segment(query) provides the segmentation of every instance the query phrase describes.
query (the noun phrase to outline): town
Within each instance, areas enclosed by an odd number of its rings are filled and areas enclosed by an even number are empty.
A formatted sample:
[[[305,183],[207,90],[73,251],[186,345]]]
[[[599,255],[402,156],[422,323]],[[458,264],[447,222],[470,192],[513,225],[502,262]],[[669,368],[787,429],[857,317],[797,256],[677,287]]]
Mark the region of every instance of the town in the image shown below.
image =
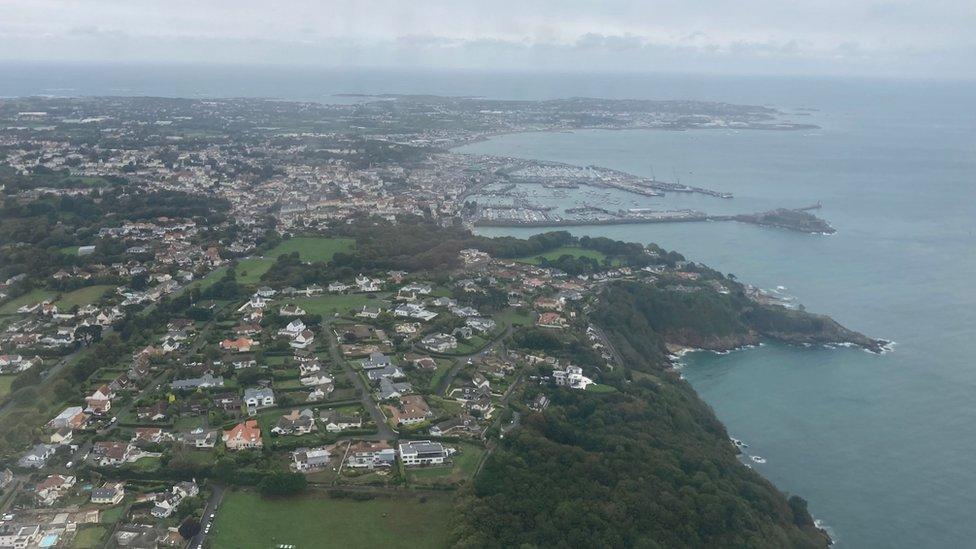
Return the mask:
[[[451,494],[465,492],[503,440],[566,393],[616,394],[631,368],[624,352],[594,319],[615,284],[641,285],[671,296],[741,294],[756,306],[773,307],[771,296],[658,247],[550,233],[522,241],[476,237],[467,229],[492,211],[472,204],[470,198],[511,184],[588,185],[641,194],[712,191],[650,181],[599,168],[578,168],[451,153],[447,148],[500,132],[583,127],[740,127],[790,129],[766,109],[695,103],[583,101],[562,104],[404,97],[346,105],[324,105],[251,100],[79,99],[0,99],[0,175],[3,182],[0,283],[0,547],[278,547],[318,545],[279,519],[306,512],[322,497],[338,510],[325,526],[338,541],[393,513],[413,523],[404,529],[437,545],[449,544]],[[240,537],[255,520],[266,521],[268,539],[256,541]],[[347,524],[343,516],[366,500],[372,507]],[[294,503],[261,504],[262,498],[305,495]],[[377,545],[400,526],[377,526]]]

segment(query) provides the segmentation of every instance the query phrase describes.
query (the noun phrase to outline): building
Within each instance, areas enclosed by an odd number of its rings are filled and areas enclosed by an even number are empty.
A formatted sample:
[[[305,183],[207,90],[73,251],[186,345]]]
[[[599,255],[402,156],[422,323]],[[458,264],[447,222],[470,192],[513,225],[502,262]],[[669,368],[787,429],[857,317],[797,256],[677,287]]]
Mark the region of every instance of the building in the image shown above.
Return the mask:
[[[399,446],[399,452],[401,460],[404,466],[424,466],[444,464],[449,454],[441,443],[427,440],[421,441],[411,441],[401,442]]]
[[[331,458],[330,452],[324,447],[310,449],[308,448],[300,448],[292,453],[293,463],[294,468],[299,471],[305,471],[317,469],[326,466],[329,462]]]
[[[76,481],[75,476],[64,476],[59,474],[55,474],[49,476],[35,486],[35,494],[38,501],[43,505],[50,506],[59,498],[66,494],[68,490],[75,485]]]
[[[255,449],[263,447],[263,443],[260,428],[256,420],[247,420],[226,431],[225,431],[222,438],[229,450],[235,451],[245,449]]]
[[[313,411],[310,409],[300,410],[294,408],[291,412],[280,417],[275,427],[271,428],[271,432],[276,435],[291,435],[300,436],[311,432],[317,430]]]
[[[172,390],[179,390],[188,391],[203,388],[210,388],[223,387],[224,381],[223,376],[214,376],[209,372],[198,378],[175,380],[171,383]]]
[[[553,372],[553,378],[557,386],[563,386],[571,388],[584,390],[590,385],[595,382],[591,379],[582,375],[582,368],[570,365],[563,370],[555,369]]]
[[[41,468],[45,466],[47,462],[55,453],[57,446],[49,444],[37,444],[18,460],[18,466],[26,468]]]
[[[115,505],[121,502],[125,495],[124,488],[124,482],[105,482],[101,487],[93,488],[91,492],[91,502],[95,504],[100,504]]]
[[[342,414],[338,409],[327,410],[322,412],[321,417],[328,432],[333,433],[340,432],[347,429],[358,428],[362,427],[362,419],[357,415],[350,415]]]
[[[427,420],[431,415],[430,409],[423,397],[416,395],[400,397],[400,407],[390,406],[386,406],[391,416],[395,421],[397,425],[413,425]]]
[[[275,406],[275,397],[272,388],[251,388],[245,389],[243,401],[248,415],[255,415],[261,409],[267,408]]]
[[[448,334],[438,333],[427,336],[420,342],[425,348],[433,352],[446,352],[457,348],[458,342],[454,336]]]
[[[353,444],[348,448],[346,462],[346,466],[352,468],[383,468],[392,467],[395,462],[396,456],[396,452],[389,444],[384,441],[373,442],[367,441],[357,443]]]
[[[185,445],[197,448],[213,448],[218,440],[220,439],[220,436],[216,430],[208,431],[201,428],[197,428],[183,436],[183,441]]]

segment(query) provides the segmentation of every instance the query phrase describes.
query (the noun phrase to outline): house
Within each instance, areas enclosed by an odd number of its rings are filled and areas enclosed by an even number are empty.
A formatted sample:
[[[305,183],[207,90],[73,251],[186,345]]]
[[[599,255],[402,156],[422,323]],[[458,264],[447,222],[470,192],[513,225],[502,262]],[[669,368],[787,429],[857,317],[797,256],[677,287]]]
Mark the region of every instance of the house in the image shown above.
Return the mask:
[[[540,394],[529,404],[529,408],[535,411],[540,412],[544,410],[549,404],[549,399],[545,394]]]
[[[76,481],[75,476],[64,476],[59,474],[55,474],[49,476],[35,486],[35,496],[42,505],[49,506],[53,504],[57,499],[66,494],[69,489],[75,485]]]
[[[448,456],[448,452],[441,443],[427,440],[421,440],[419,441],[411,441],[401,442],[399,446],[399,452],[401,460],[404,466],[424,466],[444,464]]]
[[[321,468],[327,465],[331,458],[330,452],[323,446],[318,448],[300,448],[292,452],[293,465],[296,470],[301,471],[307,471]]]
[[[339,293],[344,292],[351,288],[352,286],[337,281],[329,284],[326,291],[333,293]]]
[[[219,343],[221,349],[236,352],[249,352],[253,347],[257,345],[257,342],[247,337],[241,337],[232,340],[230,339],[225,339]]]
[[[476,317],[480,316],[480,312],[472,307],[466,306],[464,307],[454,307],[450,310],[453,314],[461,318],[465,318]]]
[[[540,314],[536,322],[537,326],[546,328],[561,329],[566,327],[566,322],[564,318],[557,313],[551,312],[547,312]]]
[[[45,466],[47,462],[55,453],[57,446],[49,444],[37,444],[18,460],[18,466],[26,468],[41,468]]]
[[[300,410],[295,409],[290,412],[280,417],[275,427],[271,428],[271,432],[276,435],[292,435],[299,436],[318,430],[314,418],[314,414],[311,409]]]
[[[320,415],[327,431],[331,433],[335,433],[354,428],[360,428],[362,425],[362,419],[357,415],[344,414],[336,409],[323,411]]]
[[[458,342],[454,336],[441,333],[436,333],[428,336],[422,339],[421,343],[424,347],[433,352],[440,352],[442,353],[457,348]]]
[[[299,319],[296,319],[291,321],[288,325],[278,331],[278,335],[283,337],[294,338],[306,330],[306,326],[303,321]]]
[[[413,392],[410,382],[395,382],[389,377],[384,377],[379,378],[379,387],[376,394],[378,400],[382,401],[404,396]]]
[[[183,444],[196,448],[213,448],[220,437],[217,430],[212,430],[209,431],[199,427],[183,435]]]
[[[210,388],[223,387],[224,381],[223,376],[214,376],[209,372],[198,378],[194,378],[175,380],[171,383],[171,388],[174,390],[188,391],[203,388]]]
[[[395,333],[403,335],[408,335],[417,333],[420,329],[421,325],[416,322],[412,323],[400,323],[395,326]]]
[[[104,466],[111,465],[116,466],[129,461],[132,461],[139,452],[132,444],[123,442],[111,441],[99,441],[94,443],[91,454],[94,459],[99,465]]]
[[[41,528],[38,524],[24,525],[4,522],[0,524],[0,547],[6,548],[23,549],[34,546],[41,539]]]
[[[275,397],[272,388],[245,388],[243,401],[247,411],[248,415],[255,415],[258,410],[275,406]]]
[[[294,304],[287,304],[279,309],[279,313],[281,316],[288,317],[301,316],[306,314],[306,311]]]
[[[262,448],[263,444],[260,429],[257,420],[247,420],[224,432],[222,439],[225,443],[228,449],[233,451],[245,449]]]
[[[106,414],[111,408],[111,399],[115,395],[107,385],[102,385],[91,395],[86,398],[86,412],[98,415]]]
[[[477,434],[480,430],[480,426],[474,417],[469,415],[462,415],[460,416],[451,418],[440,422],[430,427],[429,431],[432,436],[447,436],[459,431]]]
[[[125,495],[124,488],[125,482],[105,482],[101,487],[93,488],[91,492],[91,502],[95,504],[100,504],[115,505],[121,502]]]
[[[149,406],[136,408],[136,412],[137,418],[141,421],[160,421],[166,419],[167,416],[168,406],[166,402],[161,400]]]
[[[378,381],[384,378],[397,379],[405,377],[404,372],[398,367],[397,367],[390,364],[382,368],[366,370],[366,374],[368,379],[373,382]]]
[[[304,330],[299,334],[289,343],[290,347],[297,349],[306,349],[314,343],[314,333],[310,330]]]
[[[376,319],[384,310],[378,306],[364,305],[360,311],[356,313],[356,316],[365,318]]]
[[[563,386],[571,388],[584,390],[590,385],[595,382],[591,379],[582,375],[582,368],[570,365],[563,370],[555,369],[553,372],[553,378],[557,386]]]
[[[351,444],[347,451],[346,466],[352,468],[367,468],[371,469],[381,467],[385,468],[394,466],[396,456],[396,452],[389,444],[384,441],[370,442],[372,441],[364,441],[353,444]]]
[[[72,406],[65,409],[54,418],[48,422],[47,426],[56,429],[66,427],[73,429],[81,429],[87,421],[88,416],[84,412],[82,406]]]
[[[266,286],[264,286],[257,289],[255,295],[259,296],[266,299],[269,299],[275,296],[277,292],[273,289]]]
[[[50,443],[52,444],[65,445],[70,444],[73,438],[73,430],[69,427],[65,426],[58,429],[50,436]]]
[[[429,407],[423,397],[416,395],[400,397],[400,406],[386,406],[397,425],[411,425],[423,422],[429,418],[432,414]]]
[[[316,374],[318,375],[312,375],[299,378],[301,385],[308,387],[327,385],[331,385],[333,380],[329,376],[322,374]],[[329,392],[333,389],[330,387]]]
[[[368,370],[386,368],[392,365],[391,358],[379,352],[370,353],[369,358],[361,360],[361,365],[364,370]]]
[[[164,432],[162,428],[158,427],[139,427],[134,430],[132,442],[139,442],[158,443],[171,437],[168,433]]]
[[[496,329],[496,322],[489,318],[477,317],[466,318],[466,326],[476,331],[483,333],[489,333]]]

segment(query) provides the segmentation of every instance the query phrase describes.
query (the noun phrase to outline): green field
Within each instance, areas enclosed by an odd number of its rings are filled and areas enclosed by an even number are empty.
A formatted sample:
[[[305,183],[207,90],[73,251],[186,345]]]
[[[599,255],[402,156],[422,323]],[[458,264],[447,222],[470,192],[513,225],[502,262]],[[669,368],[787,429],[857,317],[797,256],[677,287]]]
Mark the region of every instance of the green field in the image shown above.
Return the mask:
[[[100,526],[83,526],[78,531],[70,547],[80,549],[92,549],[104,546],[102,539],[107,534],[107,528]]]
[[[352,309],[360,309],[365,305],[379,305],[383,303],[381,300],[373,298],[366,294],[327,294],[321,296],[283,301],[283,303],[294,303],[303,309],[309,314],[319,314],[323,316],[331,316],[336,313],[345,314]]]
[[[424,504],[415,498],[401,497],[390,498],[382,497],[367,501],[356,501],[313,495],[290,498],[265,499],[251,491],[235,491],[225,496],[211,533],[214,547],[226,547],[264,549],[277,547],[282,544],[294,545],[298,549],[319,547],[370,548],[375,547],[436,548],[449,547],[451,504],[450,496],[428,496]]]
[[[55,298],[58,294],[54,291],[43,289],[36,289],[5,303],[0,309],[0,314],[15,314],[18,308],[24,305],[38,303],[46,300]]]
[[[112,291],[115,287],[111,285],[94,285],[75,290],[62,295],[55,303],[60,309],[69,310],[76,305],[80,307],[98,302],[106,293]]]
[[[0,377],[0,399],[1,399],[9,394],[11,389],[11,385],[13,381],[16,377],[16,375],[4,375]]]
[[[589,257],[601,262],[606,258],[606,255],[599,251],[587,249],[575,246],[564,246],[539,254],[518,258],[515,260],[524,263],[535,264],[539,264],[539,257],[543,257],[549,260],[554,260],[564,255],[569,255],[575,257]]]
[[[252,285],[260,283],[261,276],[268,271],[275,262],[275,259],[268,257],[263,258],[252,258],[241,260],[236,267],[237,281],[242,284],[248,284]]]
[[[289,254],[297,251],[302,260],[312,262],[321,261],[326,262],[331,260],[336,253],[350,251],[356,242],[352,239],[341,238],[307,237],[294,237],[283,242],[268,252],[265,257],[275,258],[283,254]]]

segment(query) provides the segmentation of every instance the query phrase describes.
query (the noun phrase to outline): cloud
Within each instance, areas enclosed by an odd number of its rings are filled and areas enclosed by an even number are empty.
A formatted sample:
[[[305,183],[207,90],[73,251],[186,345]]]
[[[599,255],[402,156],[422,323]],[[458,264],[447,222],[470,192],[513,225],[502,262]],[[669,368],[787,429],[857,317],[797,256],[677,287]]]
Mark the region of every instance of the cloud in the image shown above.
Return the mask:
[[[273,2],[254,0],[8,0],[0,3],[0,59],[19,60],[225,62],[416,67],[421,66],[546,70],[641,70],[648,68],[734,72],[803,72],[916,76],[976,74],[976,10],[970,0],[794,0],[786,3],[779,0],[655,0],[605,0],[598,2],[579,0],[495,0],[491,3],[465,0],[431,0],[408,2],[397,0],[297,0]]]

